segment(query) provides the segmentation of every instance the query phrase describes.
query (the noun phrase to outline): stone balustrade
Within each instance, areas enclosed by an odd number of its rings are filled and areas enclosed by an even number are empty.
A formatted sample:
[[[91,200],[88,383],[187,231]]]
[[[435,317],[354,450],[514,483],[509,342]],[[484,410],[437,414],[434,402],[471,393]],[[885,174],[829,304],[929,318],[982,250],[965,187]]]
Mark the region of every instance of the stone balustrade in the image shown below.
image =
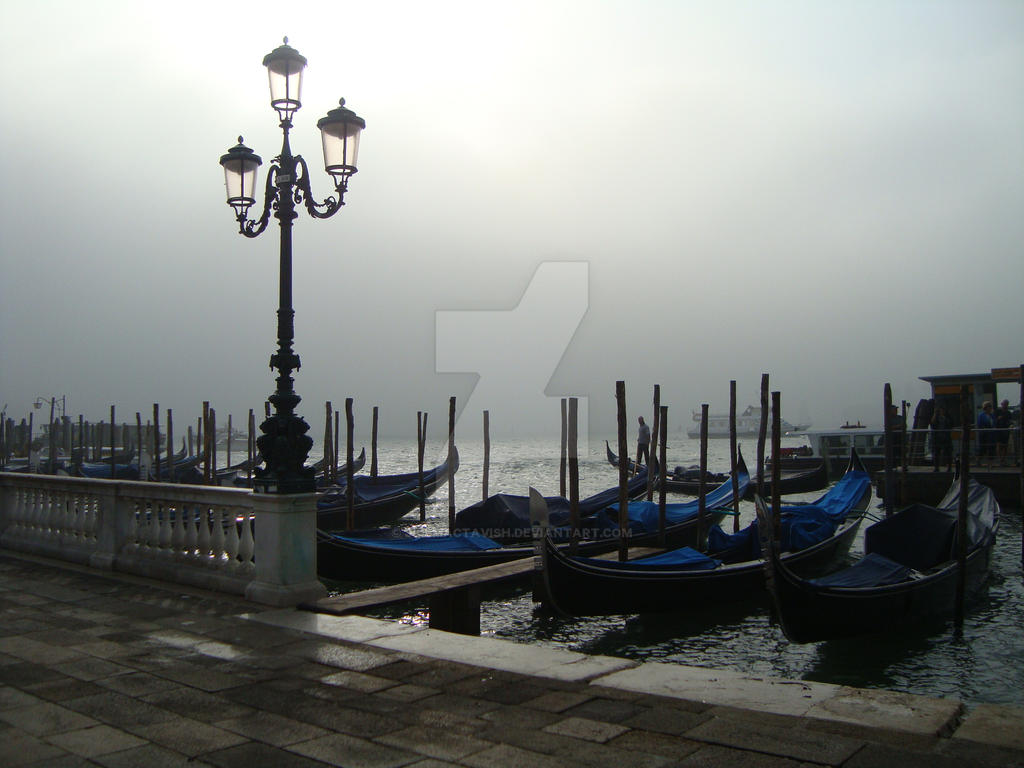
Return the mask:
[[[0,472],[0,547],[167,581],[243,595],[255,601],[278,605],[292,605],[321,597],[326,593],[316,576],[315,525],[315,494],[287,496],[262,495],[243,489]]]

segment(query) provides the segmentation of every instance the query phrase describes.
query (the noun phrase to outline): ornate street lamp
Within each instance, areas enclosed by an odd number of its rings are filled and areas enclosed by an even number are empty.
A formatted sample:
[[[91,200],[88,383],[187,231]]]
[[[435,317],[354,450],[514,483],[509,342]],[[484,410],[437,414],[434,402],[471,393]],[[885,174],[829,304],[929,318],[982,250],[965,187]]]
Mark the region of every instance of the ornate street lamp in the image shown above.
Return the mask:
[[[337,196],[328,196],[321,204],[315,201],[311,192],[308,168],[304,159],[290,151],[289,138],[293,115],[301,106],[301,81],[307,59],[288,45],[285,37],[284,43],[265,57],[263,63],[268,72],[272,107],[278,112],[283,138],[281,153],[270,164],[265,185],[263,212],[258,219],[248,219],[249,208],[256,203],[257,172],[263,160],[240,141],[219,159],[224,169],[228,204],[235,209],[240,233],[253,239],[265,230],[272,214],[280,223],[280,265],[277,352],[270,358],[270,368],[278,370],[277,389],[269,398],[276,412],[261,424],[257,447],[266,468],[257,471],[255,486],[261,492],[282,494],[315,492],[314,470],[304,465],[313,441],[307,434],[310,426],[294,412],[301,399],[294,391],[292,372],[300,368],[299,356],[293,352],[294,312],[292,305],[292,223],[297,217],[297,205],[302,204],[313,218],[324,219],[334,215],[343,205],[349,177],[356,172],[359,136],[366,122],[342,104],[317,123],[321,131],[326,171],[334,178]]]

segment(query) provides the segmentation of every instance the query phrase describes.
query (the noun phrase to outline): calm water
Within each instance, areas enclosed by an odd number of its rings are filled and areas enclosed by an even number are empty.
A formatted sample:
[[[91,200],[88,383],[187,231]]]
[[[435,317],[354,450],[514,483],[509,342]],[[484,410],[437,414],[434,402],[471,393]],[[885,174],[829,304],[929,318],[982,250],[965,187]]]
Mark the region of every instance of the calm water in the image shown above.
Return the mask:
[[[482,634],[525,643],[537,643],[588,653],[735,670],[748,673],[959,698],[969,705],[983,702],[1024,704],[1024,586],[1021,567],[1021,511],[1004,508],[992,575],[983,601],[972,607],[959,636],[949,621],[908,631],[803,645],[791,644],[771,620],[766,602],[756,598],[748,604],[684,615],[598,617],[587,619],[567,619],[550,615],[532,602],[529,589],[509,590],[484,603],[481,618]],[[546,495],[558,494],[558,440],[493,441],[488,491],[526,494],[531,484]],[[482,441],[458,439],[461,467],[456,476],[456,509],[460,509],[480,499],[482,488]],[[586,453],[581,446],[580,473],[581,497],[617,484],[617,471],[606,462],[603,441],[595,440]],[[407,517],[410,534],[446,533],[449,496],[445,485],[427,507],[427,522],[420,523],[416,512]],[[381,474],[414,471],[416,462],[414,440],[408,444],[386,443],[378,451]],[[669,436],[668,465],[698,463],[699,443],[680,434]],[[709,441],[709,468],[717,472],[728,470],[728,441]],[[394,609],[377,613],[409,622],[426,622],[426,612]],[[756,442],[740,441],[751,472],[755,472]],[[427,466],[438,462],[444,446],[428,446]],[[741,526],[753,519],[752,504],[741,504]],[[823,491],[796,497],[805,500],[817,498]],[[782,445],[799,445],[801,441],[787,440]],[[860,552],[859,539],[850,554]],[[336,584],[338,592],[353,586]]]

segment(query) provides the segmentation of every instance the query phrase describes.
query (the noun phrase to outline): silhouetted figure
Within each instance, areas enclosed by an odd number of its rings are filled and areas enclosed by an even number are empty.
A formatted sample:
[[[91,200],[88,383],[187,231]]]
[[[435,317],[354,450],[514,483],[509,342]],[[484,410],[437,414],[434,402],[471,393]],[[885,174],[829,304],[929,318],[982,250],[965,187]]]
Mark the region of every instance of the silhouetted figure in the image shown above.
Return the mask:
[[[996,410],[994,416],[994,425],[996,429],[995,440],[996,453],[1001,466],[1007,463],[1010,434],[1013,421],[1008,400],[1004,399]]]
[[[952,423],[943,408],[937,407],[930,423],[931,436],[934,471],[938,472],[944,455],[946,459],[946,472],[952,471]]]
[[[645,423],[644,419],[641,415],[638,419],[639,425],[637,451],[637,464],[648,464],[650,460],[650,451],[651,431],[649,426]]]
[[[995,450],[995,421],[991,401],[984,401],[977,419],[979,466],[989,465],[993,462]]]

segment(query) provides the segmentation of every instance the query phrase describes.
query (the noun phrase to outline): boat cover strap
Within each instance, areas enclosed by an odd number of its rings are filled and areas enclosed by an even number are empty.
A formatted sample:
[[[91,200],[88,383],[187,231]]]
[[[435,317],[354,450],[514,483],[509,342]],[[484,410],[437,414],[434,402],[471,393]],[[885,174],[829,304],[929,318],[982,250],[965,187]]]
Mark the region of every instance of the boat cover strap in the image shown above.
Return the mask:
[[[473,532],[462,533],[464,534],[406,538],[402,539],[365,538],[347,537],[336,534],[336,538],[364,545],[396,550],[443,552],[458,551],[478,551],[495,549],[501,547],[498,543],[480,534]]]

